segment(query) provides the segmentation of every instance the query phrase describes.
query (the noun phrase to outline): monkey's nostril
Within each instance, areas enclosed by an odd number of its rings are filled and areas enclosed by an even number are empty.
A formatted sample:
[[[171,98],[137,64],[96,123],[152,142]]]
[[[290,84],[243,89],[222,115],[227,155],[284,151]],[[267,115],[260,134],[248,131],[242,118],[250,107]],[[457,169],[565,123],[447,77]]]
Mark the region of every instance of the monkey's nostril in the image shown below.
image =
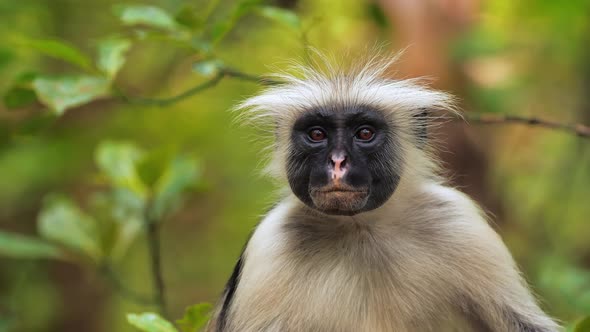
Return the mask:
[[[347,158],[345,155],[341,154],[335,154],[331,156],[330,161],[330,165],[336,170],[340,170],[344,168],[347,164]]]
[[[347,162],[347,158],[345,156],[344,158],[340,163],[340,167],[342,168],[346,167]]]

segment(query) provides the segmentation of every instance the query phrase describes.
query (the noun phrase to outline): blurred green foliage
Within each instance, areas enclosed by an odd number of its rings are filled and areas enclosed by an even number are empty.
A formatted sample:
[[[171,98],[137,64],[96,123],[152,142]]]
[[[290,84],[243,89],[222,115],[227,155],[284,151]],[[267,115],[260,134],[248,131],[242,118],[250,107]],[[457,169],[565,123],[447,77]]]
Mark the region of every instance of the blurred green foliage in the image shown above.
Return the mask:
[[[209,314],[213,307],[209,304],[198,304],[188,307],[185,311],[185,313],[182,319],[176,321],[177,323],[184,332],[198,332],[207,322],[209,318]]]
[[[151,313],[145,313],[141,314],[128,314],[127,318],[130,324],[142,331],[149,332],[177,332],[176,328],[172,324],[161,317],[157,314]]]
[[[196,332],[205,324],[210,306],[194,302],[215,301],[250,230],[276,196],[272,182],[254,176],[261,165],[259,152],[268,142],[260,129],[235,126],[227,109],[242,97],[255,91],[266,66],[284,59],[305,58],[307,43],[327,50],[358,49],[387,40],[382,30],[394,26],[376,3],[360,1],[297,1],[294,11],[287,2],[254,0],[218,1],[147,0],[132,4],[115,0],[71,1],[26,0],[17,2],[0,2],[0,20],[12,28],[0,31],[0,84],[4,105],[0,110],[0,255],[8,258],[0,260],[0,331],[66,331],[84,328],[89,331],[129,331],[129,323],[141,331],[178,331],[172,323],[150,311],[159,309],[149,294],[153,294],[145,232],[150,223],[161,223],[162,259],[171,317],[183,316],[176,324],[183,332]],[[550,312],[568,323],[569,331],[590,331],[587,316],[590,312],[590,171],[590,144],[575,137],[520,128],[478,132],[474,140],[494,161],[489,181],[503,202],[498,228]],[[464,98],[468,107],[480,111],[544,115],[567,122],[590,122],[587,92],[590,85],[590,4],[584,0],[562,2],[501,0],[485,2],[480,19],[449,47],[453,61],[465,74]],[[77,305],[86,288],[94,290],[83,304]],[[91,315],[83,318],[85,325],[75,325],[76,317]],[[228,71],[237,68],[243,76],[231,76]]]

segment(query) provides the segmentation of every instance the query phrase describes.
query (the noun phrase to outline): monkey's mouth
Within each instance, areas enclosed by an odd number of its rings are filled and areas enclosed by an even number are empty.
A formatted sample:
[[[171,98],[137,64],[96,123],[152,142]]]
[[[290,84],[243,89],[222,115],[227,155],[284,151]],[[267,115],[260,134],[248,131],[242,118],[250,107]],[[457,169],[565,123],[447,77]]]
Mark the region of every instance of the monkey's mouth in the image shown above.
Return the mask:
[[[348,186],[338,185],[331,184],[320,188],[310,190],[310,195],[315,206],[319,210],[325,213],[331,214],[348,215],[357,213],[364,207],[367,202],[369,194],[368,188],[356,188]]]
[[[323,194],[334,193],[362,193],[366,194],[367,192],[367,190],[354,190],[336,189],[333,189],[329,190],[318,190],[315,192]]]

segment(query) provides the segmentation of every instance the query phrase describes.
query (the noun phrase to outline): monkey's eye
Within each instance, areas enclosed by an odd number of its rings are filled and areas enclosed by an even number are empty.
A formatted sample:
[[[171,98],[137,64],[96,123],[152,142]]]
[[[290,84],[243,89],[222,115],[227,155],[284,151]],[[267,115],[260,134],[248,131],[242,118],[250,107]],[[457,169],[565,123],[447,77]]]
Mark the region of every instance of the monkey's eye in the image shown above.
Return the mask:
[[[364,128],[359,129],[355,135],[355,138],[360,141],[367,142],[371,141],[374,137],[375,133],[373,129],[366,127],[362,127]]]
[[[308,135],[311,140],[315,142],[319,142],[325,140],[327,135],[326,134],[323,130],[318,128],[314,128],[309,131]]]

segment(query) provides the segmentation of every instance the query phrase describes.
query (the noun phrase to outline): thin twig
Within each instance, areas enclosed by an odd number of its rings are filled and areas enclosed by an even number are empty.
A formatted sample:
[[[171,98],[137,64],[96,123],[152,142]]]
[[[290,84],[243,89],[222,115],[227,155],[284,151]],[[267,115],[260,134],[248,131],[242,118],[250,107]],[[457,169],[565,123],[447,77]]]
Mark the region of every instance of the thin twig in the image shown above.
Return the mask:
[[[172,104],[193,96],[201,92],[217,85],[222,79],[226,77],[253,82],[263,85],[276,85],[284,83],[271,78],[246,73],[236,69],[228,67],[221,67],[219,71],[213,78],[172,97],[158,99],[156,98],[136,98],[128,97],[122,93],[119,94],[126,102],[134,104],[165,106]],[[461,118],[473,123],[482,124],[522,124],[530,126],[537,126],[555,130],[559,130],[572,133],[580,137],[586,138],[590,138],[590,127],[582,124],[568,124],[542,119],[535,117],[525,117],[516,115],[502,114],[478,113],[469,113],[462,114]]]
[[[171,97],[163,98],[152,98],[134,97],[130,97],[124,94],[120,94],[121,98],[126,102],[131,104],[146,105],[153,105],[163,107],[176,103],[182,100],[193,96],[203,91],[213,87],[217,85],[223,78],[224,74],[220,72],[216,76],[177,95]]]
[[[219,69],[218,73],[210,79],[172,97],[160,98],[154,98],[132,97],[129,96],[119,90],[117,92],[120,98],[127,103],[141,105],[152,105],[162,107],[168,106],[193,96],[205,90],[215,87],[223,78],[228,77],[235,78],[241,80],[254,82],[263,85],[274,85],[281,84],[282,82],[266,77],[249,74],[228,67],[224,67]]]
[[[109,264],[104,264],[100,269],[101,274],[103,275],[105,279],[109,282],[116,292],[124,298],[141,305],[154,305],[155,303],[154,299],[148,296],[139,293],[127,287],[120,279]]]
[[[580,137],[586,138],[590,138],[590,127],[582,124],[571,124],[563,123],[542,119],[535,117],[526,117],[514,115],[503,114],[471,113],[467,112],[462,116],[469,122],[480,124],[523,124],[529,126],[535,126],[572,133]]]
[[[163,273],[161,261],[159,230],[159,226],[157,222],[149,218],[146,220],[147,224],[147,237],[150,257],[151,267],[155,293],[155,301],[158,306],[161,313],[165,318],[169,318],[167,304],[165,294],[165,286],[163,278]]]
[[[242,80],[254,82],[263,85],[278,85],[283,83],[283,82],[267,77],[245,73],[235,69],[227,67],[223,67],[220,72],[225,76]]]

